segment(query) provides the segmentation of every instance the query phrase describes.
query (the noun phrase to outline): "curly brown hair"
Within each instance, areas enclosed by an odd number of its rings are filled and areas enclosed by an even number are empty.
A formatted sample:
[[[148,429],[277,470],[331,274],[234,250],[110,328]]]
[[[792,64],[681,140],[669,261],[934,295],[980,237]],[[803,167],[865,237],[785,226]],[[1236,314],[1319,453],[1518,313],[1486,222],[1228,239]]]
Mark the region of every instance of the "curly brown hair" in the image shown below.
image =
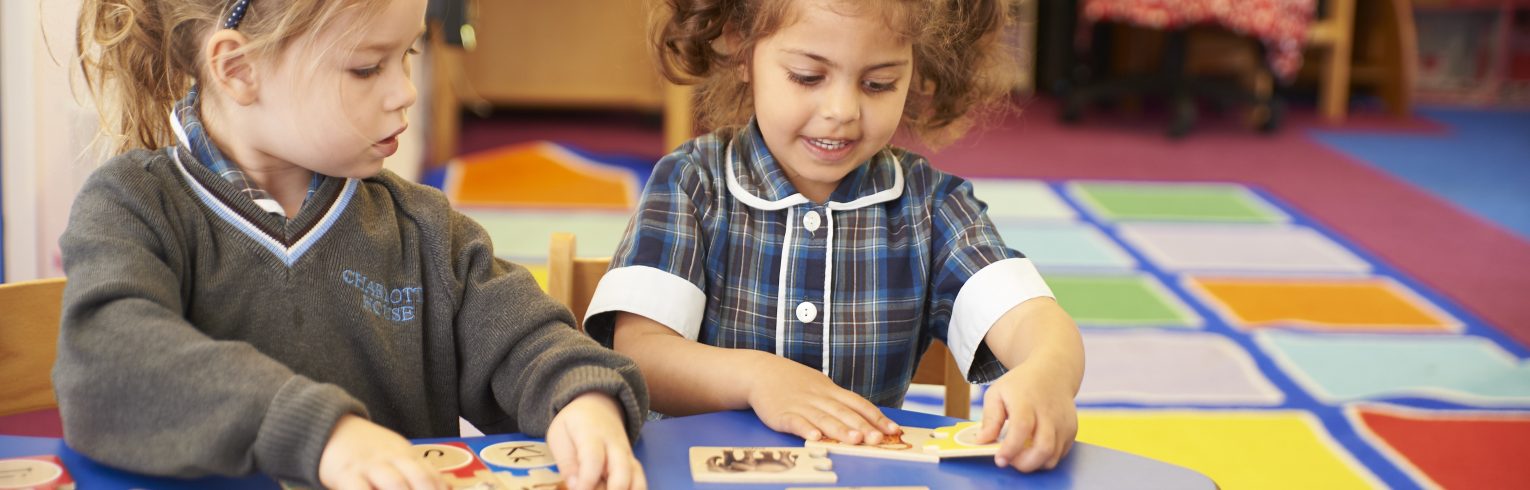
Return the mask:
[[[172,106],[202,77],[201,43],[221,25],[235,2],[231,0],[85,0],[77,24],[76,51],[89,93],[95,100],[103,134],[113,154],[136,148],[157,148],[173,144],[174,138],[167,116]],[[342,13],[353,10],[359,15],[348,29],[361,29],[374,14],[383,0],[254,0],[237,29],[251,41],[233,55],[269,56],[298,41],[312,42],[320,30],[331,27]]]
[[[981,116],[1009,108],[1008,96],[1019,72],[1004,43],[1002,33],[1012,20],[1009,0],[875,0],[897,36],[913,45],[913,76],[900,125],[935,148],[960,138]],[[792,22],[794,0],[665,0],[651,31],[652,43],[663,77],[677,84],[698,85],[697,112],[704,127],[723,128],[741,125],[753,114],[752,93],[748,83],[735,75],[735,69],[749,64],[756,44]]]

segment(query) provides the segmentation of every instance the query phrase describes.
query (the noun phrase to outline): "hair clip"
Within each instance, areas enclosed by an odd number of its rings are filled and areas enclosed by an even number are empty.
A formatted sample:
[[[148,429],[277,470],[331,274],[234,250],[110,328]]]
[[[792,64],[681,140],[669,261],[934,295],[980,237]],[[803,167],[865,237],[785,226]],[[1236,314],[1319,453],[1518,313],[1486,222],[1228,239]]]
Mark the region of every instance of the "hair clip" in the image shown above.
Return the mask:
[[[235,29],[240,23],[246,13],[250,0],[238,0],[232,7],[228,17],[223,25],[223,29]]]

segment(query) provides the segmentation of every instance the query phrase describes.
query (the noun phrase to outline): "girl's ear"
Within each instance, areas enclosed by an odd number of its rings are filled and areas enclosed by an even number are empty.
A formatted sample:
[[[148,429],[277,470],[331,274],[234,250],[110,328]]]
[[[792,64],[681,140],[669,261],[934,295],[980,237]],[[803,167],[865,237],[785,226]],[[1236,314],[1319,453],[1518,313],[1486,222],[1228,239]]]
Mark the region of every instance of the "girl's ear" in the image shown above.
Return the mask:
[[[250,105],[258,100],[259,81],[256,66],[250,54],[238,52],[250,42],[241,32],[229,29],[221,29],[212,34],[205,46],[204,60],[208,69],[208,84],[215,86],[218,92],[228,95],[231,100],[240,105]]]

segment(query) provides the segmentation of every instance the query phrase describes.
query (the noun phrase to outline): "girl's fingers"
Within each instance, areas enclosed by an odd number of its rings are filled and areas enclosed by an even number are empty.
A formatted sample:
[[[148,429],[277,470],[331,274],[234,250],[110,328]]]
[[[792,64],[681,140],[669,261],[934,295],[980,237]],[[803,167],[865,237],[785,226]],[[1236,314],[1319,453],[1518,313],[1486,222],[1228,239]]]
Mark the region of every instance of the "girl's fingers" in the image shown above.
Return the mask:
[[[408,490],[408,484],[404,478],[392,464],[377,464],[381,462],[374,462],[364,471],[365,478],[372,488],[383,490]]]
[[[881,441],[882,431],[876,427],[857,409],[840,402],[834,398],[828,398],[821,403],[820,409],[847,428],[847,438],[839,439],[853,444],[865,443],[877,443]]]
[[[410,489],[417,490],[439,490],[444,484],[436,473],[428,469],[423,461],[415,458],[403,458],[393,461],[393,466],[405,481]]]
[[[1073,443],[1073,436],[1059,433],[1059,438],[1062,439],[1062,444],[1060,450],[1056,452],[1045,468],[1049,469],[1053,469],[1059,464],[1061,459],[1067,455],[1071,450]]]
[[[995,441],[1001,432],[1006,417],[1006,410],[998,390],[990,389],[984,397],[982,408],[981,424],[977,436],[977,442],[984,443]]]
[[[633,480],[632,490],[647,490],[648,487],[646,483],[646,474],[640,461],[636,460],[635,457],[631,459],[632,463],[632,482]]]
[[[606,452],[605,447],[600,440],[593,438],[580,438],[579,446],[575,448],[579,461],[577,485],[569,484],[570,490],[593,490],[602,480],[602,474],[606,468]]]
[[[566,485],[570,487],[574,486],[578,478],[580,464],[576,450],[572,441],[563,430],[550,430],[548,434],[548,444],[552,452],[560,474],[564,475]]]
[[[364,476],[357,472],[347,472],[340,476],[338,481],[331,486],[337,490],[370,490],[370,486]]]
[[[618,456],[625,450],[620,445],[626,441],[613,441],[607,443],[606,449],[607,459],[605,484],[607,490],[627,490],[632,489],[634,458]]]
[[[1000,447],[995,457],[995,463],[999,466],[1008,466],[1018,460],[1028,440],[1032,437],[1036,427],[1036,420],[1034,412],[1030,407],[1006,407],[1005,410],[1009,416],[1007,422],[1007,433],[1002,435],[1003,440],[999,441]]]
[[[897,424],[885,416],[881,409],[853,392],[844,389],[839,397],[849,408],[857,413],[866,421],[871,424],[873,430],[889,435],[898,434],[900,430]]]
[[[1038,418],[1035,424],[1035,429],[1029,445],[1024,450],[1017,463],[1017,468],[1024,472],[1034,471],[1043,468],[1046,463],[1052,460],[1057,448],[1057,441],[1056,432],[1051,423],[1044,418]]]
[[[833,414],[815,407],[806,409],[804,417],[826,436],[839,441],[854,444],[860,443],[862,434],[846,424]],[[848,413],[848,409],[842,409]]]
[[[823,433],[803,416],[796,413],[787,413],[779,416],[779,424],[769,424],[773,430],[780,432],[789,433],[810,441],[815,441],[823,438]]]

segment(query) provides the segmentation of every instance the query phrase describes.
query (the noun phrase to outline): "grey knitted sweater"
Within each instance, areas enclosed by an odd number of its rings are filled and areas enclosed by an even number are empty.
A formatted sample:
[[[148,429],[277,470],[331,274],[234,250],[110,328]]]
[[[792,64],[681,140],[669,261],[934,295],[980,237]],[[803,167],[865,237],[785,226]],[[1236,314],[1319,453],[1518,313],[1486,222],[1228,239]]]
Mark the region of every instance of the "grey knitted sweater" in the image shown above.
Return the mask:
[[[629,437],[635,438],[648,407],[646,388],[634,363],[573,330],[570,312],[543,293],[526,269],[494,257],[489,238],[480,226],[450,208],[442,193],[386,172],[365,180],[327,178],[292,221],[268,214],[185,152],[139,150],[114,158],[91,176],[75,202],[61,244],[67,278],[59,353],[53,374],[68,446],[102,463],[142,473],[177,476],[242,475],[256,470],[287,480],[316,485],[318,459],[336,421],[345,413],[361,414],[410,438],[456,436],[459,414],[485,431],[543,435],[555,413],[576,395],[593,390],[613,395],[624,408]]]

